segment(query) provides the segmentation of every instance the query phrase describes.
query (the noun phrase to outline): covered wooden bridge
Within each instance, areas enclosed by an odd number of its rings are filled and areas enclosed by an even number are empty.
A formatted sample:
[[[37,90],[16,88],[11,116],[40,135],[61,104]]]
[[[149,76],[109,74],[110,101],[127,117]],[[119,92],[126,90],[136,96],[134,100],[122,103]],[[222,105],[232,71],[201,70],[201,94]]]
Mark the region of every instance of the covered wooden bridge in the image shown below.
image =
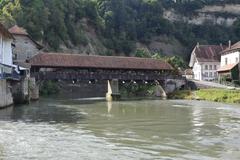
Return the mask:
[[[140,81],[142,82],[157,81],[161,82],[168,78],[171,74],[173,70],[171,65],[164,61],[147,58],[124,57],[108,56],[85,56],[77,54],[45,53],[40,53],[34,57],[29,60],[31,67],[31,75],[35,77],[37,81],[47,80],[80,81],[108,81],[109,86],[109,91],[111,94],[118,93],[118,81],[132,81],[136,82]]]
[[[144,80],[148,81],[153,80],[162,80],[169,76],[173,69],[169,64],[163,61],[159,60],[143,58],[127,57],[100,56],[84,56],[76,54],[70,54],[48,53],[42,53],[30,59],[32,75],[36,77],[37,80],[109,80],[113,79],[124,80]]]

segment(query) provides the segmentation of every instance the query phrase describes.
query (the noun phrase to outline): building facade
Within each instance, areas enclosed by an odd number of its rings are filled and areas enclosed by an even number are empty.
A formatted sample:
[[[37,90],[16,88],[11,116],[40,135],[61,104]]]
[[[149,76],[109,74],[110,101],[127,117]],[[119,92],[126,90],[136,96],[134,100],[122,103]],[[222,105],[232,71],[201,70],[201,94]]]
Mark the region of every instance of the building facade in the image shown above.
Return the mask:
[[[193,79],[201,81],[214,81],[218,79],[218,75],[217,71],[220,67],[220,61],[221,57],[220,53],[227,47],[225,47],[221,45],[201,45],[197,44],[193,50],[191,54],[191,57],[189,65],[192,69],[193,73]]]
[[[9,32],[14,36],[14,40],[13,45],[14,43],[13,56],[14,62],[24,62],[29,59],[33,57],[38,54],[43,47],[41,45],[31,38],[31,36],[27,33],[25,29],[17,26],[18,25],[16,25],[9,29]]]
[[[12,52],[12,48],[13,36],[6,30],[2,24],[0,24],[0,78],[3,79],[5,78],[5,76],[12,73],[13,65]]]
[[[221,66],[218,70],[219,78],[219,80],[236,81],[239,81],[240,79],[239,69],[240,55],[240,41],[233,45],[229,45],[229,47],[221,53]]]
[[[10,84],[8,80],[12,78],[13,69],[12,56],[12,46],[13,36],[8,31],[1,23],[0,25],[0,108],[3,107],[5,107],[13,104],[13,98],[12,96]]]

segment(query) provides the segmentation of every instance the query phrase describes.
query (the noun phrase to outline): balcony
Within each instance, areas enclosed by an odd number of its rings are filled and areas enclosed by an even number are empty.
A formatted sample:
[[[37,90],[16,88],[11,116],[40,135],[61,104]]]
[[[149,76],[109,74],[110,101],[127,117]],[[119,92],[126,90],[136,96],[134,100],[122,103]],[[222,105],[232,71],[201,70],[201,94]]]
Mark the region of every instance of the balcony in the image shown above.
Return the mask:
[[[13,66],[11,66],[3,64],[0,63],[0,79],[15,80],[20,80],[20,78],[21,78],[19,74],[15,71]]]

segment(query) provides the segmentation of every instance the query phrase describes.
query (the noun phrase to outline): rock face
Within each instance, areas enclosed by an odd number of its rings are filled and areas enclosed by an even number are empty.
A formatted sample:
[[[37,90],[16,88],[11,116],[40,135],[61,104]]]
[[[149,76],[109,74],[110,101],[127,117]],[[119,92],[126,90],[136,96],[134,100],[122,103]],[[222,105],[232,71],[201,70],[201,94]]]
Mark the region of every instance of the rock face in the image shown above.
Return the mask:
[[[64,45],[61,45],[60,48],[63,52],[68,53],[81,54],[90,55],[94,55],[105,54],[107,51],[106,47],[103,44],[100,38],[97,34],[95,28],[90,24],[89,24],[88,20],[84,18],[84,19],[81,20],[79,25],[80,25],[82,29],[82,33],[86,42],[85,45],[81,44],[76,46],[72,44],[70,46],[72,47],[68,47]]]
[[[231,5],[229,4],[227,5],[220,5],[222,6],[216,5],[210,6],[206,6],[200,10],[199,11],[199,12],[210,13],[214,13],[218,12],[225,13],[229,13],[233,15],[240,15],[240,4]]]
[[[101,39],[97,34],[94,27],[93,27],[88,23],[86,19],[85,19],[81,21],[81,23],[82,27],[84,36],[85,36],[88,43],[86,45],[82,45],[82,44],[76,46],[72,45],[71,44],[71,47],[64,46],[66,45],[61,45],[61,50],[65,53],[81,54],[86,55],[104,55],[109,51],[104,45]],[[165,55],[177,55],[181,54],[185,52],[185,49],[178,40],[172,37],[164,36],[158,36],[152,37],[149,44],[145,44],[138,42],[136,42],[136,49],[139,49],[144,50],[148,52],[159,52]],[[123,55],[124,57],[124,54],[118,53],[118,55]]]
[[[186,50],[178,40],[172,37],[164,36],[156,36],[152,38],[149,44],[143,44],[138,42],[136,46],[137,49],[142,50],[149,52],[160,52],[162,54],[170,56],[175,55],[183,56],[183,52],[184,54],[186,51]]]
[[[188,23],[190,24],[201,25],[205,23],[209,23],[228,26],[232,26],[233,24],[237,19],[240,15],[240,5],[227,5],[219,6],[213,5],[215,6],[206,6],[203,8],[199,10],[196,10],[196,13],[192,15],[187,16],[180,14],[182,13],[178,13],[173,9],[165,10],[163,14],[163,17],[173,22],[179,21]]]

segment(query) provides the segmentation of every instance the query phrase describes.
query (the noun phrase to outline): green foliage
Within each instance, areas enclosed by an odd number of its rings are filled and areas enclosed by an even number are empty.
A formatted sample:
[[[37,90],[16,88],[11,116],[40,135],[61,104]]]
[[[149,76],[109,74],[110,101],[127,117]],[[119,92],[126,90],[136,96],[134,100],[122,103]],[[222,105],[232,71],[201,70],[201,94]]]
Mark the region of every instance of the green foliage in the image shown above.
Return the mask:
[[[144,50],[139,49],[135,51],[135,57],[146,58],[151,58],[151,54],[148,52]]]
[[[173,66],[176,70],[179,68],[186,68],[187,66],[185,62],[181,57],[177,56],[173,56],[171,57],[167,57],[167,62]]]
[[[176,4],[171,0],[0,0],[0,21],[9,27],[17,23],[19,25],[27,29],[27,30],[34,39],[42,41],[53,50],[58,50],[61,44],[68,46],[77,45],[86,45],[89,43],[84,33],[84,29],[83,22],[87,21],[87,25],[93,25],[98,35],[102,40],[103,44],[110,50],[116,53],[124,53],[128,55],[136,50],[136,42],[149,43],[153,36],[167,35],[175,38],[189,49],[198,42],[204,43],[217,44],[226,42],[230,39],[236,41],[240,35],[240,23],[238,20],[232,28],[219,25],[215,25],[208,23],[201,25],[191,25],[181,22],[177,23],[173,23],[163,18],[163,10],[166,8],[173,8],[177,11],[188,15],[194,13],[196,9],[200,9],[205,5],[219,4],[223,3],[223,1],[213,0],[190,1],[178,0]],[[224,0],[225,3],[239,3],[239,0]]]
[[[53,81],[45,81],[41,87],[40,88],[40,94],[45,96],[50,95],[57,94],[59,91],[58,85]]]
[[[179,90],[177,91],[176,91],[168,95],[168,98],[171,99],[186,99],[190,100],[193,99],[193,95],[192,91],[188,90]]]
[[[6,26],[10,26],[16,23],[16,17],[18,17],[22,14],[20,2],[19,0],[9,1],[11,0],[0,0],[0,22],[4,23]]]
[[[240,19],[238,19],[234,24],[233,30],[235,31],[237,37],[240,37]]]
[[[234,90],[215,89],[205,89],[197,91],[196,92],[196,96],[200,98],[198,99],[205,100],[218,102],[233,103],[240,103],[240,91]]]
[[[200,90],[195,91],[185,90],[175,91],[175,92],[168,95],[169,98],[172,99],[194,99],[211,101],[215,102],[228,103],[240,103],[240,91],[238,90],[234,90],[216,89],[202,89]]]
[[[156,85],[152,84],[140,84],[126,83],[128,84],[124,84],[120,85],[120,92],[122,96],[127,97],[140,97],[145,96],[143,97],[150,96],[154,96],[155,91],[156,87]]]

